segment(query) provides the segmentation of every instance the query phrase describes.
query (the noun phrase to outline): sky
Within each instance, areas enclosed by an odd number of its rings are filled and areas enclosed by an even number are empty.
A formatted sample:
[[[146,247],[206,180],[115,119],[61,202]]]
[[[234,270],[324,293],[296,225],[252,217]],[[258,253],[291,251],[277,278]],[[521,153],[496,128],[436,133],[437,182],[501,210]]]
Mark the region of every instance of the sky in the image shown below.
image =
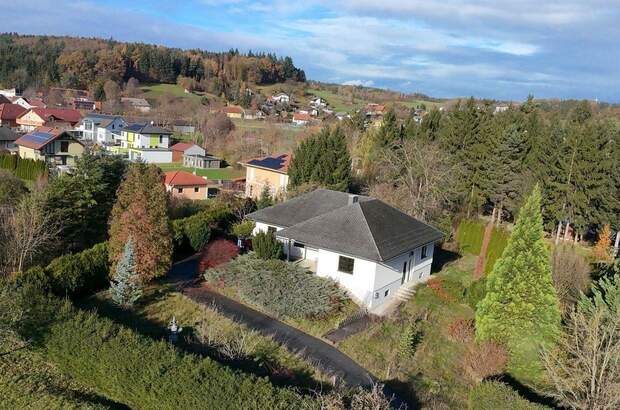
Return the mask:
[[[73,35],[152,43],[184,48],[198,48],[214,51],[236,48],[243,52],[250,50],[271,52],[292,57],[296,65],[304,69],[308,79],[333,83],[361,85],[392,89],[408,93],[419,92],[435,97],[457,97],[472,96],[505,100],[524,100],[529,93],[541,98],[585,98],[620,103],[620,0],[341,0],[275,0],[271,1],[255,0],[131,0],[43,0],[19,2],[0,0],[0,31],[27,34]]]

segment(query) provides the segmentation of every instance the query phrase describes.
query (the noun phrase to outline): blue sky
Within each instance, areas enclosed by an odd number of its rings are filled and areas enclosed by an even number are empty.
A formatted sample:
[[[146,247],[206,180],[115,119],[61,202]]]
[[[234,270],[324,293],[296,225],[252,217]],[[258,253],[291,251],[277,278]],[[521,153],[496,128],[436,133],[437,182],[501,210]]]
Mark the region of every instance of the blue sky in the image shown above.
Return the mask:
[[[514,0],[509,2],[493,0],[352,0],[338,1],[316,0],[295,1],[229,0],[126,1],[114,0],[41,0],[34,2],[19,2],[0,0],[0,30],[23,33],[91,36],[152,43],[185,48],[257,50],[292,56],[296,64],[306,70],[307,78],[336,83],[368,85],[441,97],[468,96],[521,100],[531,93],[538,97],[589,98],[620,103],[620,0]]]

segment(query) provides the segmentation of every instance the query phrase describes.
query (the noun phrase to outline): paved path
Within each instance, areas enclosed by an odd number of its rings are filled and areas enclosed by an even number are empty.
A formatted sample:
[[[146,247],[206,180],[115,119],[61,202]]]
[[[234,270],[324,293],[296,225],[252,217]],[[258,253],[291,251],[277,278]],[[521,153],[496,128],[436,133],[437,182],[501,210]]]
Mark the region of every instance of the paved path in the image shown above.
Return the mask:
[[[197,256],[193,256],[175,264],[167,278],[167,282],[177,285],[186,296],[201,304],[217,307],[221,313],[230,318],[242,323],[264,335],[269,336],[278,342],[284,345],[291,351],[296,352],[326,373],[334,375],[345,384],[351,387],[363,386],[367,387],[378,381],[369,372],[335,347],[321,340],[225,296],[211,290],[199,281],[196,276],[198,261]],[[394,397],[393,405],[397,408],[402,402],[389,388],[383,388],[386,395]]]

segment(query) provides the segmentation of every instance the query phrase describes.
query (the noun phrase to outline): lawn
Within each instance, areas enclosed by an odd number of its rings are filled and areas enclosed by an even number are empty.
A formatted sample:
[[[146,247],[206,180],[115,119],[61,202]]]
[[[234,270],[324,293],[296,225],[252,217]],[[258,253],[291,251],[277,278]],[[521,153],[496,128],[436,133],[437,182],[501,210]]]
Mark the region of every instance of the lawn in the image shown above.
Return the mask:
[[[332,92],[324,90],[312,89],[307,89],[306,92],[313,95],[317,97],[323,98],[336,112],[352,112],[363,107],[366,102],[357,98],[352,105],[345,101],[344,98]]]
[[[202,96],[195,93],[185,93],[184,89],[180,86],[176,84],[160,84],[145,84],[140,86],[140,88],[143,92],[146,99],[155,99],[165,94],[169,94],[175,97],[186,98],[192,99],[197,101],[201,100]],[[216,100],[219,98],[214,95],[209,94],[205,94],[209,100]]]
[[[196,169],[196,174],[211,180],[230,180],[245,176],[245,170],[228,167],[229,168]],[[194,172],[194,168],[185,167],[179,163],[162,163],[160,164],[155,164],[165,172],[180,170],[186,171],[192,173]]]
[[[140,333],[155,338],[166,337],[167,327],[174,316],[182,330],[179,346],[195,351],[200,346],[199,351],[219,361],[245,371],[272,378],[275,382],[303,388],[316,388],[322,383],[326,383],[330,380],[297,354],[292,353],[271,339],[247,328],[243,325],[224,316],[216,308],[202,306],[183,295],[170,285],[155,284],[146,288],[142,297],[131,312],[123,311],[112,304],[107,291],[95,295],[82,303],[84,308],[95,308],[100,315],[109,317],[118,322],[134,329]]]

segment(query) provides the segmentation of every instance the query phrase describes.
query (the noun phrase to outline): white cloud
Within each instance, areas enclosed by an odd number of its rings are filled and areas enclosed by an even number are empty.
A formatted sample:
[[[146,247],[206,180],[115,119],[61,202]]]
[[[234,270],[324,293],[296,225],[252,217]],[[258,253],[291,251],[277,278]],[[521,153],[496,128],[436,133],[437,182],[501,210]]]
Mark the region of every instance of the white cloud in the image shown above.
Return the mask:
[[[361,86],[370,87],[374,86],[374,81],[372,80],[364,80],[359,79],[355,80],[352,80],[346,81],[341,84],[345,85],[356,86]]]

